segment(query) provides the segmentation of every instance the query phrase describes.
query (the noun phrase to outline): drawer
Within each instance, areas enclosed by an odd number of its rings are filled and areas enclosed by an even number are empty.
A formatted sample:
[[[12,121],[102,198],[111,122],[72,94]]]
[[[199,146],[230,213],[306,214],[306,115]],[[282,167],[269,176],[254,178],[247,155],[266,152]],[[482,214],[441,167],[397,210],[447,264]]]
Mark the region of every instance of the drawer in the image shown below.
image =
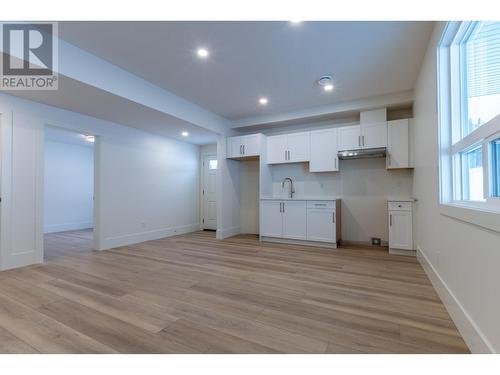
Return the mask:
[[[410,202],[396,202],[390,201],[392,202],[388,202],[388,205],[389,211],[411,211],[412,209],[412,203]]]
[[[307,208],[310,209],[312,208],[317,209],[334,209],[335,205],[335,201],[307,201]]]

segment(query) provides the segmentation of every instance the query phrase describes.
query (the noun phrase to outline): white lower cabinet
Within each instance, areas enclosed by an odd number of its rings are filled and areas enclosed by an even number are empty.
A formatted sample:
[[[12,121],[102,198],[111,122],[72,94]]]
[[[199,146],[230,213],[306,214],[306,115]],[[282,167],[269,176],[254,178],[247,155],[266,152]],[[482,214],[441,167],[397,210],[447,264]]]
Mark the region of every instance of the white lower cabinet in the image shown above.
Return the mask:
[[[282,201],[268,200],[262,200],[261,203],[261,211],[260,209],[261,216],[260,231],[262,236],[275,237],[279,238],[283,236],[283,220],[282,207],[283,203]]]
[[[260,233],[262,237],[280,238],[283,239],[320,242],[325,243],[336,244],[340,233],[340,223],[338,217],[340,210],[338,201],[274,200],[261,200],[261,212]]]
[[[412,202],[405,202],[391,201],[388,203],[389,209],[389,249],[412,251],[414,250],[413,239],[413,223]]]
[[[302,240],[305,240],[307,235],[306,230],[306,201],[284,201],[283,204],[283,238]]]

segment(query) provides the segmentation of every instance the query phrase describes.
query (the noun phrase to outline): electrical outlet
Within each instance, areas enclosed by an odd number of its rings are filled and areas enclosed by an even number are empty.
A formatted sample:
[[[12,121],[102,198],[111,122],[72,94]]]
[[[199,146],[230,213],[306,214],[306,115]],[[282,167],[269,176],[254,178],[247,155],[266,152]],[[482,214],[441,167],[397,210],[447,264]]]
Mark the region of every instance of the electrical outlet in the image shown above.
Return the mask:
[[[381,246],[381,239],[379,238],[371,238],[371,242],[372,246]]]

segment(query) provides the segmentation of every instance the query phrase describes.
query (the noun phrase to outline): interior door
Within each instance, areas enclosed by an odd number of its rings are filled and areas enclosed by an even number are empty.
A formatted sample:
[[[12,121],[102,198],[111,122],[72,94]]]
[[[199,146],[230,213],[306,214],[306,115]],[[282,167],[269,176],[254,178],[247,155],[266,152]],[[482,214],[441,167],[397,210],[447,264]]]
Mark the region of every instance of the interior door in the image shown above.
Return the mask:
[[[283,228],[282,207],[283,201],[266,200],[262,200],[261,203],[261,218],[260,235],[270,237],[282,237],[283,233]]]
[[[203,161],[203,209],[202,228],[205,229],[216,230],[217,226],[216,215],[216,176],[217,166],[217,155],[205,155]]]
[[[306,201],[284,201],[283,218],[283,238],[295,239],[302,240],[306,240],[306,229],[307,225],[306,218]]]
[[[387,122],[381,122],[383,123],[378,123],[363,125],[361,129],[362,141],[363,148],[378,148],[387,146]]]
[[[355,125],[357,126],[353,126],[343,127],[338,129],[338,135],[339,139],[338,143],[339,147],[339,151],[359,149],[361,148],[360,141],[360,125]]]
[[[286,163],[285,153],[287,150],[287,135],[279,135],[277,136],[271,136],[267,138],[267,164],[280,163]]]

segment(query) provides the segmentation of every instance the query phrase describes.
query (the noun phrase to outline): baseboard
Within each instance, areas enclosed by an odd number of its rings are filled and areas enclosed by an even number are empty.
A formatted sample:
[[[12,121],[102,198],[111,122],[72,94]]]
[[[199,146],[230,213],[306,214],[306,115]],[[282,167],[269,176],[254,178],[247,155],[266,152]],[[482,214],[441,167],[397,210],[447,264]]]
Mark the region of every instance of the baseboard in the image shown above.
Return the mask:
[[[273,237],[261,236],[261,241],[268,242],[287,244],[307,246],[320,247],[334,249],[338,248],[336,243],[332,243],[317,241],[303,240],[299,240]]]
[[[417,258],[428,276],[460,333],[472,353],[478,354],[481,353],[495,353],[495,350],[469,315],[460,302],[437,272],[420,247],[417,247]]]
[[[216,234],[216,238],[219,239],[223,239],[227,238],[240,234],[240,227],[238,226],[234,226],[236,227],[232,227],[221,229],[217,229]]]
[[[93,228],[93,223],[91,222],[81,222],[77,223],[68,223],[64,224],[48,225],[44,228],[44,233],[53,233],[69,231],[86,229]]]
[[[381,245],[372,245],[371,241],[357,241],[345,240],[341,239],[340,241],[340,245],[345,246],[352,246],[369,247],[373,247],[377,248],[384,247],[388,247],[388,242],[383,240],[381,241]]]
[[[159,239],[176,235],[199,231],[199,223],[194,223],[194,224],[160,229],[151,231],[143,232],[120,236],[106,238],[102,240],[100,247],[96,250],[104,250],[122,246],[130,245],[142,242]]]

